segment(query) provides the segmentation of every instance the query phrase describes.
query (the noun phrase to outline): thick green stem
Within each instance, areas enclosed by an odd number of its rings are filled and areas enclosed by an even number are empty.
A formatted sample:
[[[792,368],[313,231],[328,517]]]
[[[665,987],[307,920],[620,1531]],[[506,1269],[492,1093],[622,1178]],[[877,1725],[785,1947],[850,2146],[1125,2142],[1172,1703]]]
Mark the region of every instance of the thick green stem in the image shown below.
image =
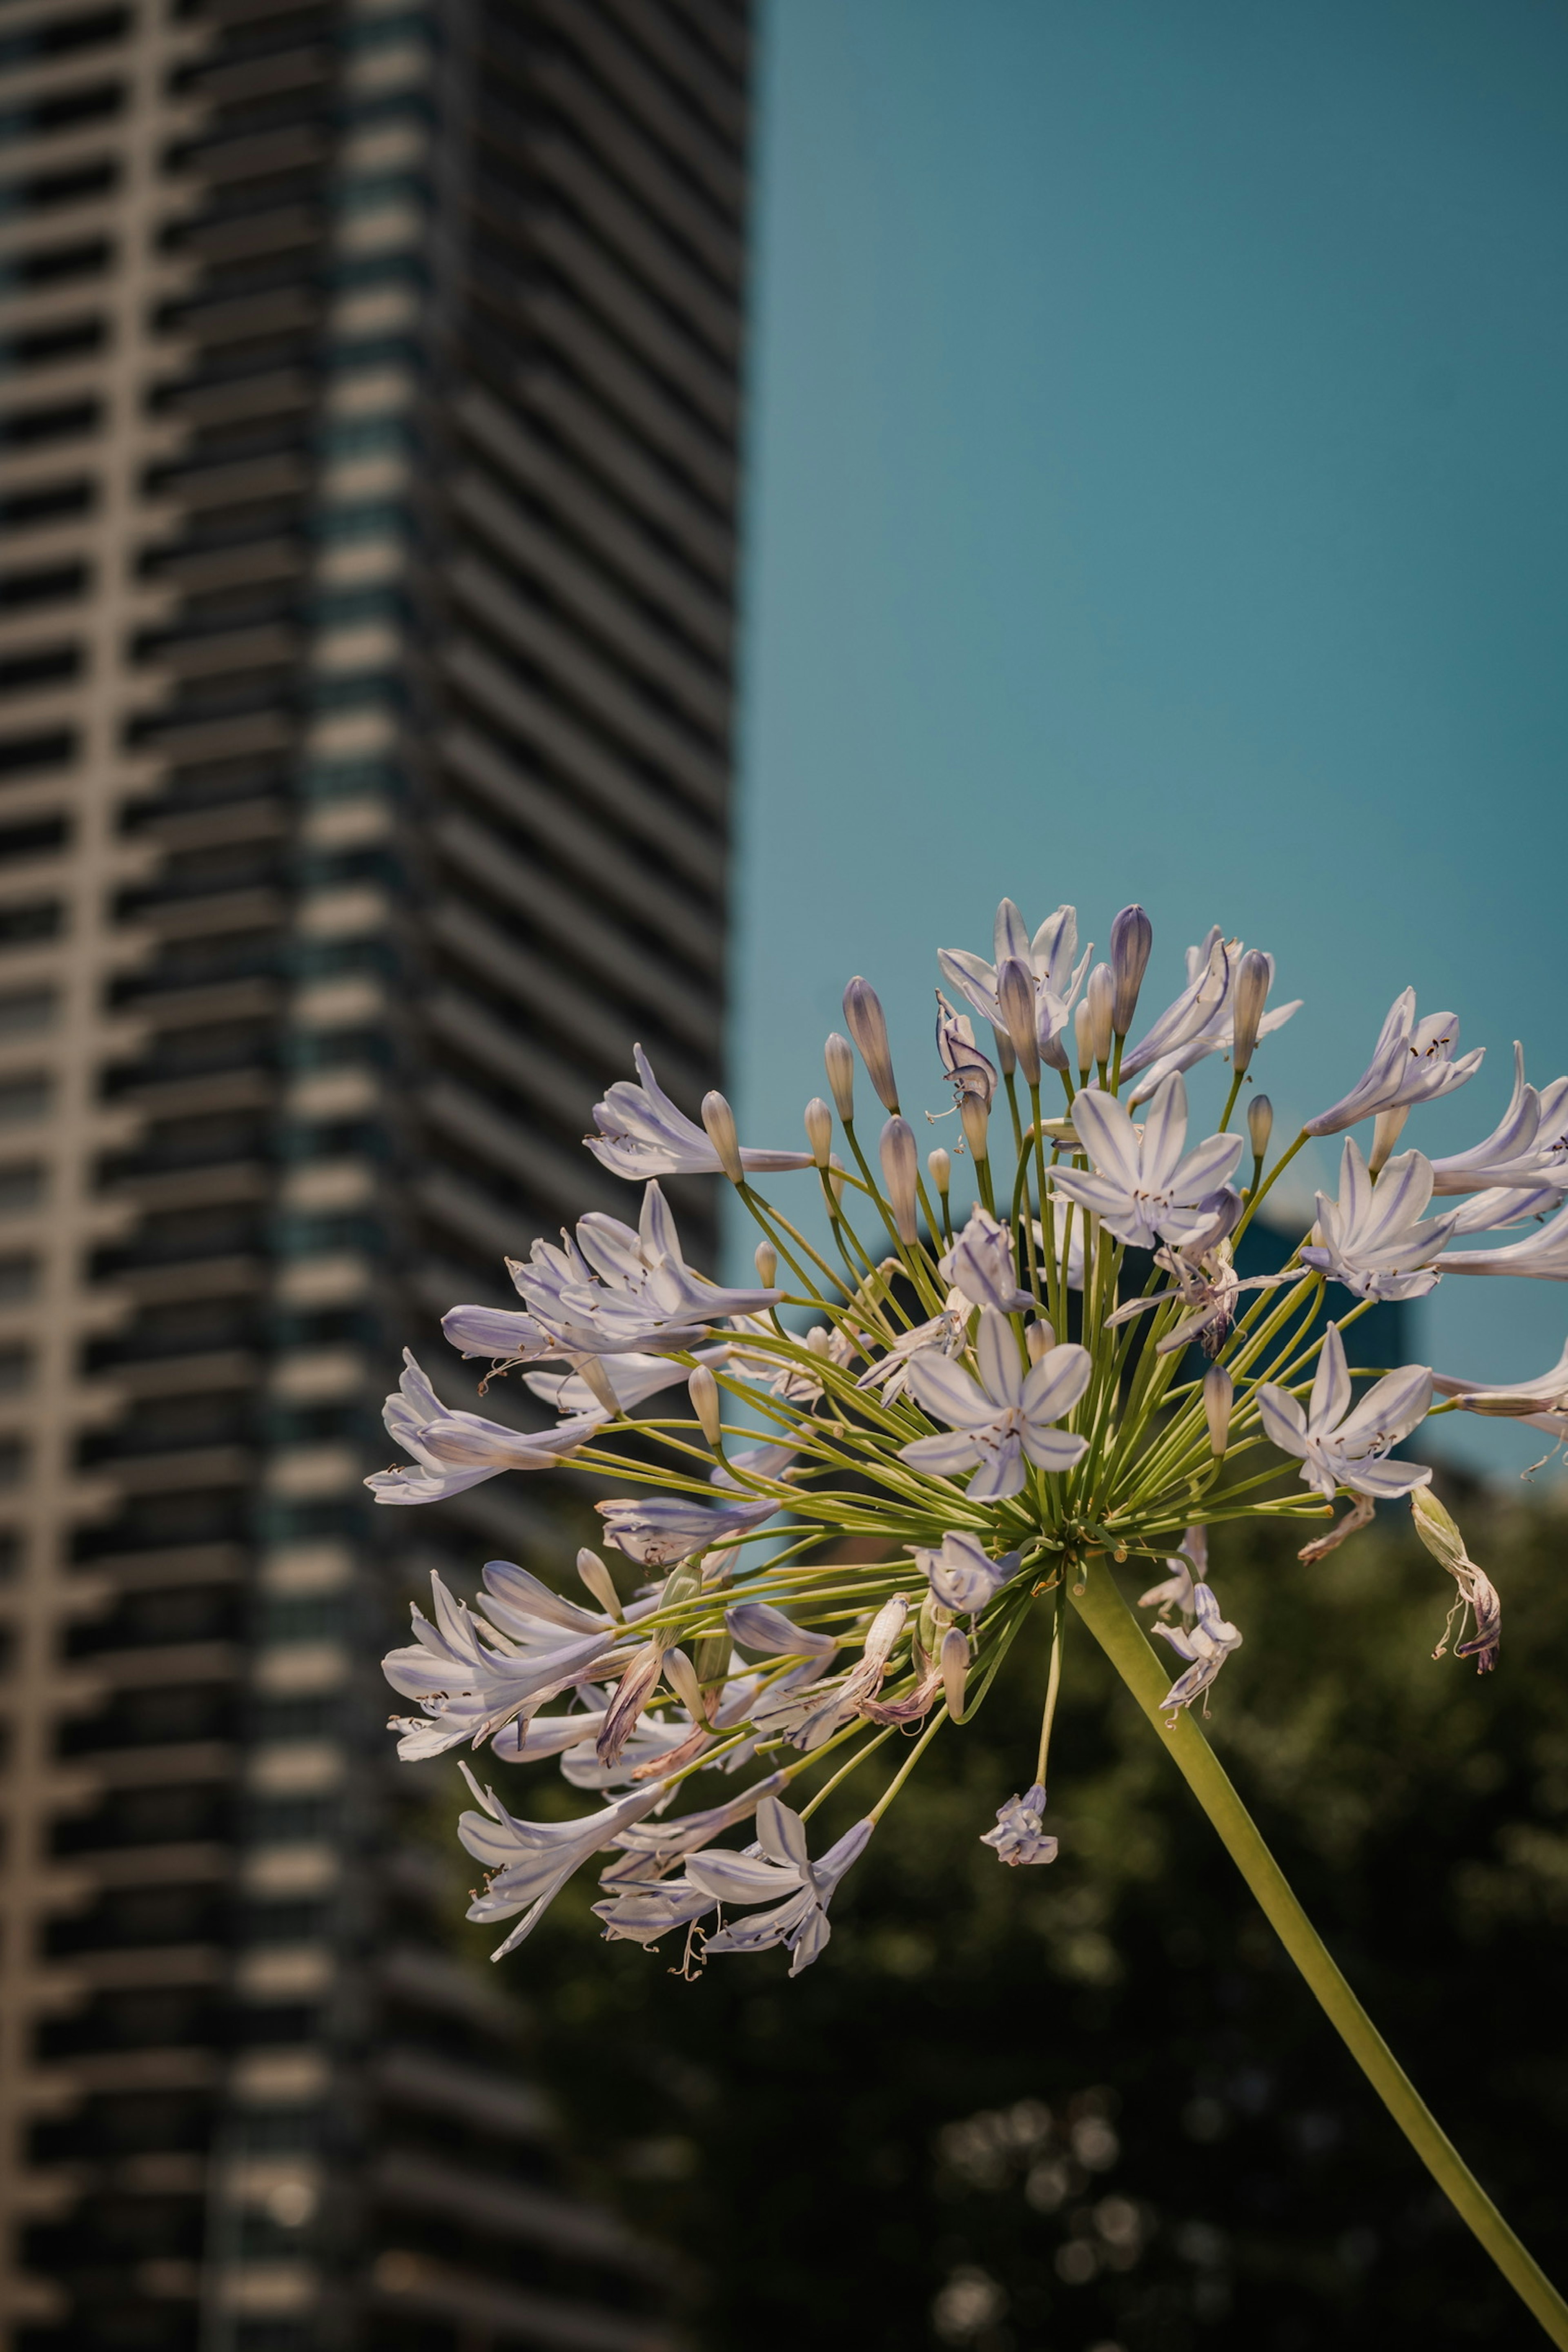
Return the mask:
[[[1477,2182],[1399,2065],[1310,1922],[1206,1739],[1186,1709],[1170,1726],[1163,1702],[1170,1677],[1102,1560],[1093,1563],[1081,1591],[1072,1590],[1074,1605],[1160,1736],[1275,1930],[1347,2047],[1437,2184],[1557,2347],[1568,2348],[1568,2306]]]

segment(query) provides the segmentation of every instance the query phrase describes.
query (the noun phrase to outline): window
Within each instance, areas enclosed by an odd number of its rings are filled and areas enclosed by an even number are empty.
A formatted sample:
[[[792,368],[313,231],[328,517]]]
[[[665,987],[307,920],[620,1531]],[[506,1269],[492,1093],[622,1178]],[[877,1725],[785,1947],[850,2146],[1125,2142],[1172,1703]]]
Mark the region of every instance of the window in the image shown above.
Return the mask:
[[[40,446],[49,441],[77,436],[93,431],[100,422],[101,405],[97,399],[87,398],[26,410],[13,411],[0,416],[0,451]]]
[[[33,290],[83,277],[101,274],[109,265],[112,249],[109,240],[100,236],[38,247],[9,257],[0,264],[0,291]]]
[[[82,667],[82,647],[70,644],[36,648],[0,660],[0,696],[35,691],[54,684],[66,682],[79,677]]]
[[[36,899],[0,905],[0,950],[37,943],[60,936],[64,929],[64,907],[58,899]]]
[[[36,1208],[42,1201],[45,1190],[46,1170],[40,1162],[30,1161],[0,1165],[0,1216],[22,1213]]]
[[[7,614],[40,604],[63,601],[81,594],[87,583],[87,566],[79,561],[0,573],[0,614]],[[3,446],[3,421],[0,421],[0,446]]]
[[[6,1305],[17,1303],[32,1297],[37,1290],[40,1263],[36,1252],[0,1254],[0,1304]]]
[[[75,478],[38,486],[15,489],[0,498],[0,530],[22,530],[90,512],[96,501],[96,484],[89,478]]]
[[[18,1124],[42,1117],[49,1108],[53,1088],[51,1075],[46,1072],[33,1072],[0,1080],[0,1125]]]
[[[57,205],[82,202],[109,192],[119,183],[119,166],[114,160],[107,158],[50,173],[32,173],[0,185],[0,218],[18,216]]]
[[[35,1361],[33,1349],[29,1345],[20,1343],[0,1347],[0,1394],[16,1394],[31,1385]]]
[[[78,740],[74,729],[60,728],[0,738],[0,781],[64,766],[76,755]]]
[[[56,854],[66,846],[70,837],[71,826],[69,819],[63,814],[51,814],[0,827],[0,864],[9,864]]]
[[[70,131],[89,121],[103,120],[116,115],[124,104],[124,86],[117,82],[105,82],[62,91],[0,110],[0,143],[12,143]]]
[[[0,368],[16,371],[56,364],[99,351],[106,341],[106,321],[100,314],[52,322],[27,332],[0,339]]]
[[[0,1038],[38,1034],[52,1026],[58,1009],[58,991],[49,987],[37,987],[18,991],[0,992]]]

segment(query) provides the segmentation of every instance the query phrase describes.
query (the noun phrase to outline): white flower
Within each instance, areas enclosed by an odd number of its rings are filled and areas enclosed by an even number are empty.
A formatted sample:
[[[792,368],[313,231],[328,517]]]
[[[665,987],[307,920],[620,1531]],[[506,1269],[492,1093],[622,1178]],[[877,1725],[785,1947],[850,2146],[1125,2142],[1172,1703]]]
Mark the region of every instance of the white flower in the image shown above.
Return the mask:
[[[1467,1275],[1508,1275],[1538,1279],[1568,1280],[1568,1206],[1563,1207],[1540,1232],[1514,1244],[1498,1249],[1482,1252],[1447,1253],[1442,1263],[1442,1272]]]
[[[727,1316],[758,1311],[777,1304],[783,1294],[773,1289],[729,1289],[703,1282],[686,1266],[673,1219],[658,1183],[647,1184],[637,1231],[597,1212],[584,1217],[560,1247],[537,1241],[526,1265],[512,1265],[513,1279],[536,1324],[552,1336],[560,1350],[578,1358],[690,1348]]]
[[[934,1349],[910,1360],[908,1390],[926,1413],[947,1423],[952,1434],[919,1439],[900,1448],[902,1459],[916,1468],[951,1476],[975,1466],[969,1491],[973,1499],[1001,1499],[1018,1493],[1026,1484],[1025,1457],[1049,1473],[1069,1469],[1087,1450],[1087,1438],[1051,1426],[1078,1403],[1089,1384],[1093,1362],[1087,1349],[1070,1343],[1056,1346],[1025,1374],[1013,1330],[1004,1317],[989,1307],[981,1311],[975,1351],[979,1381]]]
[[[619,1646],[634,1639],[627,1623],[577,1607],[510,1562],[490,1561],[484,1570],[486,1615],[477,1615],[447,1592],[438,1574],[433,1571],[434,1621],[411,1609],[415,1643],[389,1654],[382,1663],[387,1679],[401,1695],[417,1700],[429,1722],[395,1717],[402,1759],[417,1761],[467,1741],[475,1745],[496,1735],[517,1716],[600,1672],[616,1671],[631,1652]],[[632,1617],[646,1612],[646,1603],[633,1605]]]
[[[1439,1393],[1462,1400],[1467,1408],[1494,1417],[1516,1418],[1524,1425],[1557,1438],[1568,1437],[1568,1346],[1566,1342],[1555,1365],[1539,1378],[1510,1384],[1479,1381],[1435,1372],[1433,1385]]]
[[[981,1842],[995,1848],[1000,1861],[1010,1865],[1051,1864],[1058,1857],[1058,1841],[1055,1835],[1043,1833],[1042,1826],[1046,1798],[1044,1786],[1037,1782],[1022,1797],[1013,1796],[997,1811],[995,1828],[981,1834]]]
[[[943,1071],[953,1088],[955,1103],[960,1106],[971,1097],[989,1107],[998,1083],[998,1071],[975,1044],[973,1024],[968,1015],[959,1013],[940,989],[936,992],[939,1010],[936,1030],[937,1047]]]
[[[1017,1570],[1020,1556],[1016,1550],[994,1561],[988,1558],[976,1539],[965,1532],[951,1530],[944,1534],[939,1549],[912,1549],[916,1565],[924,1572],[937,1602],[957,1614],[979,1614]]]
[[[442,1318],[443,1333],[466,1359],[489,1359],[497,1370],[525,1362],[561,1360],[563,1352],[556,1340],[525,1313],[465,1303],[450,1309]]]
[[[1067,1067],[1067,1055],[1059,1040],[1070,1024],[1072,1010],[1093,950],[1088,948],[1077,963],[1077,909],[1064,904],[1031,937],[1016,905],[1005,898],[998,907],[994,929],[994,962],[964,950],[940,950],[937,961],[944,977],[995,1030],[1005,1035],[1007,1025],[997,997],[997,966],[1013,958],[1032,970],[1035,978],[1037,1030],[1041,1056],[1058,1069]]]
[[[1329,1323],[1306,1412],[1286,1390],[1262,1382],[1256,1392],[1266,1433],[1278,1447],[1302,1459],[1301,1479],[1331,1500],[1339,1486],[1378,1499],[1400,1496],[1429,1483],[1433,1472],[1426,1465],[1389,1463],[1382,1457],[1416,1426],[1429,1408],[1433,1381],[1428,1367],[1408,1366],[1386,1374],[1354,1405],[1342,1339],[1337,1324]]]
[[[657,1497],[598,1503],[595,1507],[605,1520],[606,1539],[641,1566],[666,1568],[755,1528],[777,1512],[781,1505],[771,1499],[712,1507],[680,1497]]]
[[[1120,1100],[1096,1088],[1080,1089],[1073,1100],[1073,1126],[1094,1164],[1094,1173],[1058,1168],[1050,1171],[1056,1191],[1097,1213],[1114,1236],[1132,1246],[1152,1249],[1161,1239],[1177,1245],[1214,1227],[1224,1202],[1219,1197],[1242,1152],[1240,1135],[1215,1135],[1183,1156],[1187,1129],[1187,1096],[1180,1074],[1172,1074],[1149,1101],[1145,1124],[1138,1130]]]
[[[1421,1154],[1412,1151],[1389,1160],[1375,1185],[1355,1139],[1347,1137],[1342,1150],[1338,1201],[1317,1194],[1317,1239],[1300,1249],[1302,1262],[1367,1299],[1405,1299],[1426,1295],[1435,1286],[1442,1270],[1434,1263],[1454,1232],[1453,1216],[1421,1222],[1433,1192],[1432,1167]]]
[[[1234,1034],[1237,971],[1244,950],[1241,940],[1226,940],[1219,926],[1214,926],[1202,943],[1186,950],[1187,987],[1160,1016],[1139,1044],[1124,1054],[1121,1067],[1124,1076],[1137,1076],[1139,1082],[1127,1097],[1134,1106],[1149,1098],[1169,1076],[1184,1071],[1213,1053],[1231,1050]],[[1271,1034],[1291,1018],[1302,1001],[1296,1000],[1265,1013],[1258,1025],[1258,1035]],[[1266,958],[1271,988],[1275,960]]]
[[[688,1366],[663,1355],[624,1353],[599,1359],[600,1374],[623,1412],[627,1412],[652,1396],[688,1381]],[[562,1414],[604,1410],[594,1391],[579,1373],[525,1372],[523,1385]],[[696,1350],[700,1360],[711,1364],[724,1360],[727,1351],[721,1349]]]
[[[466,1916],[476,1922],[509,1917],[522,1910],[524,1916],[490,1955],[499,1960],[522,1942],[574,1872],[595,1853],[610,1846],[622,1831],[651,1811],[666,1794],[658,1782],[607,1803],[596,1812],[574,1821],[537,1822],[513,1818],[490,1790],[480,1788],[465,1764],[462,1769],[481,1811],[466,1811],[459,1817],[458,1836],[467,1851],[488,1868],[487,1891],[472,1902]]]
[[[1395,1001],[1384,1021],[1370,1065],[1350,1094],[1306,1124],[1307,1134],[1319,1137],[1343,1130],[1367,1117],[1434,1100],[1466,1082],[1480,1064],[1484,1048],[1455,1059],[1459,1030],[1458,1015],[1445,1012],[1416,1022],[1415,989],[1406,989]]]
[[[977,1203],[952,1245],[939,1261],[938,1274],[975,1307],[991,1307],[1005,1314],[1034,1307],[1032,1295],[1017,1287],[1011,1235],[1007,1228]]]
[[[1170,1721],[1213,1684],[1228,1654],[1242,1644],[1243,1636],[1236,1626],[1222,1618],[1215,1595],[1206,1581],[1194,1583],[1191,1599],[1195,1619],[1190,1626],[1181,1627],[1157,1621],[1151,1630],[1167,1642],[1181,1658],[1189,1661],[1186,1672],[1177,1677],[1161,1704],[1172,1711]]]
[[[811,1862],[803,1822],[775,1797],[768,1797],[757,1806],[758,1853],[742,1854],[713,1850],[697,1852],[686,1861],[686,1879],[720,1903],[773,1906],[706,1938],[706,1954],[757,1952],[783,1943],[792,1954],[792,1979],[818,1957],[829,1939],[828,1906],[843,1874],[863,1852],[875,1824],[869,1819],[859,1822],[815,1864]]]
[[[1479,1192],[1492,1187],[1550,1188],[1557,1192],[1568,1191],[1568,1078],[1560,1078],[1541,1092],[1525,1084],[1522,1045],[1515,1042],[1515,1086],[1502,1120],[1489,1137],[1466,1151],[1433,1160],[1434,1189],[1439,1196]]]
[[[509,1469],[535,1470],[550,1469],[595,1435],[609,1417],[602,1409],[568,1419],[548,1432],[522,1433],[466,1412],[444,1406],[410,1351],[405,1349],[400,1388],[386,1398],[383,1416],[388,1433],[414,1456],[416,1466],[398,1466],[371,1475],[364,1482],[379,1504],[416,1505],[447,1498]]]
[[[684,1115],[660,1087],[641,1045],[633,1047],[640,1085],[622,1080],[612,1085],[594,1112],[599,1133],[584,1139],[589,1150],[600,1162],[616,1175],[635,1181],[663,1176],[721,1172],[721,1160],[703,1128]],[[741,1148],[742,1167],[757,1171],[793,1170],[814,1165],[810,1152]]]

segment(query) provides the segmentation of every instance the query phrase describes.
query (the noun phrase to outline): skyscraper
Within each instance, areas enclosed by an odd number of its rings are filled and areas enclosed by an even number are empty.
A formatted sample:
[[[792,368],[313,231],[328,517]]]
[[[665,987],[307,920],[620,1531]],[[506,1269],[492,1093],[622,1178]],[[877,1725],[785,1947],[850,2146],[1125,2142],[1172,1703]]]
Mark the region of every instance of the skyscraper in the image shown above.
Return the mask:
[[[454,1402],[474,1393],[435,1328],[448,1303],[500,1295],[501,1257],[581,1209],[629,1202],[578,1146],[596,1089],[640,1038],[688,1107],[716,1079],[721,1031],[747,126],[746,0],[15,0],[0,40],[0,1548],[6,1772],[0,1993],[0,2183],[9,2330],[19,2351],[268,2352],[526,2344],[642,2352],[668,2340],[656,2257],[552,2179],[546,2121],[517,2067],[514,2011],[452,1937],[440,1850],[403,1834],[376,1660],[395,1597],[432,1559],[537,1549],[552,1522],[515,1479],[426,1513],[371,1509],[360,1481],[390,1457],[379,1402],[411,1335]],[[712,1198],[673,1190],[699,1247]]]

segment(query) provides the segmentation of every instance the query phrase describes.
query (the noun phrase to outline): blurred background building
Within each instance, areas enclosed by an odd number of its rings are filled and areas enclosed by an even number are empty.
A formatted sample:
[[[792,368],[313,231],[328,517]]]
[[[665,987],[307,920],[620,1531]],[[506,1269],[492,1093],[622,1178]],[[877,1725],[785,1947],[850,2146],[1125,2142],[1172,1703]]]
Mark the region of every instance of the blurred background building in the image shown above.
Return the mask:
[[[578,1147],[596,1088],[640,1037],[689,1107],[718,1076],[724,944],[736,457],[747,174],[747,0],[16,0],[0,38],[0,1427],[6,1769],[0,1993],[0,2190],[11,2345],[213,2352],[544,2345],[643,2352],[668,2340],[658,2262],[611,2217],[563,2193],[503,1993],[442,1941],[450,1890],[400,1821],[376,1657],[394,1608],[439,1551],[527,1550],[551,1526],[515,1479],[427,1516],[369,1508],[360,1481],[389,1457],[378,1409],[411,1334],[455,1402],[473,1397],[434,1319],[458,1297],[500,1297],[500,1257],[581,1209],[627,1204]],[[708,1196],[679,1201],[694,1244],[711,1247]]]

